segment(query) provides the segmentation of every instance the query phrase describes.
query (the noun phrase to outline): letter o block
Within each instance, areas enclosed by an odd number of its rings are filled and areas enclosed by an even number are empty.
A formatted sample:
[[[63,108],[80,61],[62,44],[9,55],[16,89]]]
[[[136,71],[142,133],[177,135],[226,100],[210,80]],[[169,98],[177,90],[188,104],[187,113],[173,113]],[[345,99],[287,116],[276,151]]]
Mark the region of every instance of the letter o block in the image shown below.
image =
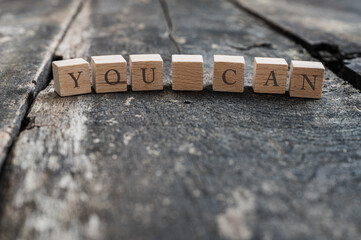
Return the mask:
[[[325,69],[322,63],[318,62],[302,61],[297,61],[293,60],[291,63],[289,90],[289,93],[291,97],[309,98],[313,98],[318,99],[322,97],[322,92],[324,76]]]
[[[124,58],[120,55],[109,55],[107,56],[92,56],[91,59],[92,81],[93,87],[96,93],[121,92],[127,90],[127,64]]]
[[[172,55],[172,89],[182,91],[199,91],[203,90],[203,59],[201,55]]]
[[[146,91],[159,90],[163,90],[163,60],[159,54],[138,54],[136,55],[130,55],[129,60],[130,64],[131,84],[133,91]]]
[[[61,96],[67,96],[91,93],[90,75],[88,62],[81,58],[66,60],[57,61],[53,61],[52,64],[54,84],[55,91]]]
[[[257,57],[254,59],[253,80],[253,88],[254,92],[259,93],[285,94],[286,90],[286,85],[288,69],[288,65],[284,58],[267,58]]]
[[[245,62],[244,57],[240,56],[215,55],[214,55],[213,78],[213,91],[230,92],[244,92],[244,80]]]

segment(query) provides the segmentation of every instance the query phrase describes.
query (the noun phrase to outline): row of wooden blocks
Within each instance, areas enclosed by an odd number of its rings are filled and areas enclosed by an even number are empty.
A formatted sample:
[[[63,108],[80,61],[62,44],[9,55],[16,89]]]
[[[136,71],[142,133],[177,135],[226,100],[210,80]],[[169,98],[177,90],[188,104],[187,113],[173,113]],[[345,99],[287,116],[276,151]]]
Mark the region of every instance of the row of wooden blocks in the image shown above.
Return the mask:
[[[120,55],[110,55],[106,56],[91,56],[92,85],[96,93],[121,92],[127,90],[127,61]],[[69,60],[53,61],[53,70],[55,91],[61,96],[66,96],[89,93],[91,92],[89,65],[83,58]],[[289,88],[289,95],[293,97],[314,98],[321,98],[325,68],[321,62],[298,61],[294,60],[291,62]],[[288,70],[288,65],[284,58],[269,58],[257,57],[254,59],[253,86],[254,92],[259,93],[285,94]],[[163,60],[159,54],[129,55],[131,87],[133,91],[163,90]],[[225,92],[244,92],[245,61],[243,56],[214,55],[213,78],[213,90]],[[180,91],[203,91],[203,59],[201,55],[172,55],[172,89]]]

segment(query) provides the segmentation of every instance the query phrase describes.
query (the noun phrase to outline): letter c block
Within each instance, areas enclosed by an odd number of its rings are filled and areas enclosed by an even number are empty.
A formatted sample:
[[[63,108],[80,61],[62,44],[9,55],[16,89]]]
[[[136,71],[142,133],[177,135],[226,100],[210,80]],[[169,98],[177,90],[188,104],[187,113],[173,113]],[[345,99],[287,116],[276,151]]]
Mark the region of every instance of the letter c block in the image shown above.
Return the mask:
[[[244,91],[244,82],[245,62],[244,57],[240,56],[215,55],[214,55],[213,76],[213,91],[230,92],[240,92],[240,93]]]
[[[88,62],[81,58],[66,60],[57,61],[53,61],[52,64],[54,84],[55,91],[61,96],[68,96],[82,94],[91,93],[90,75],[89,66]]]
[[[130,64],[131,84],[133,91],[146,91],[159,90],[163,90],[163,60],[159,54],[138,54],[136,55],[130,55],[129,60]]]

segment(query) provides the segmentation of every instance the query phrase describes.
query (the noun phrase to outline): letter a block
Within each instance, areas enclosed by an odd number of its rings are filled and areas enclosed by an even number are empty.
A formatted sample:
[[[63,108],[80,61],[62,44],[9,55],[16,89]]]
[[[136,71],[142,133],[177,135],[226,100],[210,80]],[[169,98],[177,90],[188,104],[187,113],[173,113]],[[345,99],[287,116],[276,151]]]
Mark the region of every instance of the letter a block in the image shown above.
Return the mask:
[[[286,90],[286,85],[288,69],[288,65],[284,58],[267,58],[257,57],[254,59],[253,80],[253,88],[254,92],[259,93],[285,94]]]
[[[117,92],[127,91],[127,64],[124,58],[120,55],[110,55],[108,56],[95,56],[91,57],[92,82],[94,90],[98,93]]]
[[[240,56],[214,55],[213,78],[213,91],[232,92],[244,92],[244,80],[245,62],[244,57]]]
[[[199,91],[203,90],[203,59],[201,55],[172,55],[172,90],[189,91]]]
[[[324,76],[325,69],[322,63],[318,62],[302,61],[297,61],[293,60],[291,63],[289,90],[290,97],[313,98],[318,99],[322,97],[322,92]]]
[[[131,81],[132,91],[144,91],[159,90],[163,90],[163,60],[159,54],[140,54],[136,55],[130,55],[129,59],[130,65]]]
[[[61,96],[68,96],[82,94],[91,93],[90,75],[88,62],[81,58],[76,59],[64,60],[58,61],[54,61],[52,64],[55,91]]]

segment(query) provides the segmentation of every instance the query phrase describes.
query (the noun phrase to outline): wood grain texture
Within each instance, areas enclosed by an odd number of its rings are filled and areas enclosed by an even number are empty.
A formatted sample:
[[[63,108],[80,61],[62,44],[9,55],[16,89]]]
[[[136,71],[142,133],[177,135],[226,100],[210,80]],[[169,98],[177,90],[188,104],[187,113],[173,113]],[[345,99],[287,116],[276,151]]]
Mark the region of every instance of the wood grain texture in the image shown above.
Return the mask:
[[[287,77],[288,73],[288,65],[284,58],[267,58],[255,57],[253,65],[253,72],[252,85],[254,92],[259,93],[285,94],[286,90]]]
[[[254,94],[251,89],[253,56],[281,57],[289,61],[293,59],[314,60],[303,48],[268,28],[261,22],[226,2],[214,1],[168,1],[163,9],[170,18],[166,23],[160,4],[156,1],[95,1],[91,2],[90,29],[96,32],[88,41],[85,56],[120,53],[127,59],[129,53],[160,53],[164,60],[165,90],[160,92],[128,92],[113,94],[92,94],[63,98],[57,97],[52,84],[38,95],[27,117],[29,123],[12,150],[0,181],[1,216],[0,223],[0,239],[191,239],[358,239],[361,233],[359,227],[361,207],[360,165],[361,97],[358,91],[326,69],[323,96],[319,101],[291,98],[285,95],[266,95]],[[171,92],[171,55],[179,52],[186,54],[202,54],[204,58],[204,76],[205,90],[200,92]],[[218,93],[212,91],[213,54],[243,55],[246,62],[245,93]],[[268,39],[275,41],[270,47]]]
[[[244,91],[244,78],[245,64],[244,57],[240,56],[220,55],[214,55],[213,62],[213,81],[212,85],[213,87],[213,91],[230,92],[240,92],[240,93]]]
[[[0,167],[1,167],[9,148],[18,134],[23,120],[31,102],[38,92],[46,86],[49,80],[48,76],[51,71],[51,61],[53,54],[72,18],[79,9],[81,1],[55,1],[35,0],[28,3],[6,0],[1,1],[0,20],[0,51],[2,55],[0,59]]]
[[[179,91],[199,91],[203,90],[203,57],[200,55],[181,55],[175,54],[177,55],[172,55],[172,90]]]

